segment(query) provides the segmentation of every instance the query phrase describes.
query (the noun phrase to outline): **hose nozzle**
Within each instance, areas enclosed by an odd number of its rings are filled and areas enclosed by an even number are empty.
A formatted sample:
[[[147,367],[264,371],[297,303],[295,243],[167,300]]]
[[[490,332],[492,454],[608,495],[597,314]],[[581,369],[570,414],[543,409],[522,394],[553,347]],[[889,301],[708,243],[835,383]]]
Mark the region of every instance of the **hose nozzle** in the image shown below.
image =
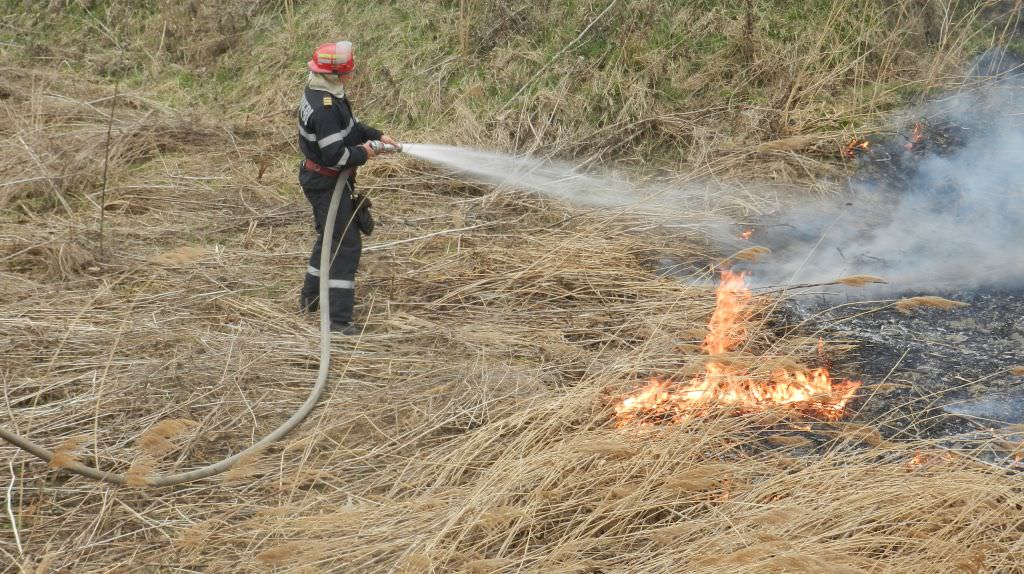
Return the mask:
[[[403,151],[400,145],[387,144],[377,140],[372,140],[367,142],[367,143],[375,154],[397,153]]]

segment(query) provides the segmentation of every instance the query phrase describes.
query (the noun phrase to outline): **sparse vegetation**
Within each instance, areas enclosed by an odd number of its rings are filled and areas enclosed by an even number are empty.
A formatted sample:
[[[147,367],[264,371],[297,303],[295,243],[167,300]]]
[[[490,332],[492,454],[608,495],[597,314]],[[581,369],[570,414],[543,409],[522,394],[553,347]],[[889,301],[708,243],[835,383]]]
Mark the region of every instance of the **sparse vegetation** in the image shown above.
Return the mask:
[[[312,240],[308,210],[295,182],[294,107],[310,48],[324,37],[355,40],[360,74],[351,91],[365,121],[391,128],[400,138],[555,156],[584,163],[744,182],[750,212],[769,212],[775,195],[759,192],[758,181],[822,188],[845,171],[837,152],[854,134],[886,126],[888,114],[963,83],[970,57],[993,45],[1017,46],[1020,8],[1013,2],[711,0],[685,3],[648,0],[369,2],[0,1],[0,285],[0,376],[6,425],[71,459],[126,473],[139,486],[147,475],[191,468],[241,450],[296,409],[316,375],[317,326],[295,312],[305,253]],[[335,344],[331,394],[298,432],[218,479],[167,490],[96,485],[1,444],[0,490],[16,519],[0,518],[0,571],[455,572],[1024,572],[1024,499],[1016,476],[899,432],[880,434],[876,420],[821,425],[826,441],[810,440],[783,414],[712,417],[679,427],[620,430],[608,426],[611,398],[652,373],[684,374],[704,365],[699,347],[714,304],[710,263],[724,258],[693,231],[658,231],[631,212],[589,210],[456,180],[408,157],[378,161],[360,172],[360,185],[372,195],[379,224],[364,257],[358,288],[368,336]],[[768,298],[748,324],[750,372],[819,361],[817,334],[775,330]],[[660,276],[657,261],[668,255],[690,273],[685,280]],[[110,106],[114,106],[106,197],[100,201]],[[863,274],[838,280],[858,285],[885,281]],[[916,297],[914,305],[945,306],[953,301]],[[99,210],[104,210],[104,252],[99,252]],[[754,246],[734,258],[766,255]]]

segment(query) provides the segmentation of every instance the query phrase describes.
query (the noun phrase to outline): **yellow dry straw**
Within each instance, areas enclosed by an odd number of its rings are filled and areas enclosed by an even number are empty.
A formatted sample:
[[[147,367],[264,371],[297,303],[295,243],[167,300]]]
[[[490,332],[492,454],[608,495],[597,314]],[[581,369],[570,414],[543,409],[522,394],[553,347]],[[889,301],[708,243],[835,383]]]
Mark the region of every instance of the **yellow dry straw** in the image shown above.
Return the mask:
[[[938,308],[938,309],[947,310],[969,306],[969,304],[951,300],[936,296],[919,296],[915,297],[901,299],[893,305],[900,313],[909,314],[912,310],[923,307]]]
[[[49,463],[50,468],[66,468],[73,464],[78,463],[77,455],[75,451],[89,440],[89,436],[76,436],[65,440],[54,450],[53,455]]]
[[[886,284],[888,283],[884,278],[872,275],[853,275],[837,279],[835,283],[856,287],[861,287],[870,284]]]
[[[755,262],[772,252],[769,248],[762,246],[753,246],[744,249],[736,253],[727,259],[746,262]]]
[[[317,379],[306,400],[292,416],[270,433],[241,452],[200,468],[170,475],[154,477],[149,476],[152,466],[147,455],[136,461],[125,475],[101,471],[78,462],[70,453],[80,442],[66,442],[55,453],[17,434],[0,427],[0,437],[27,452],[55,466],[86,477],[115,484],[127,484],[131,486],[172,486],[210,477],[227,471],[241,459],[248,460],[266,446],[283,438],[309,415],[318,402],[326,386],[330,360],[329,272],[323,272],[319,282],[320,318],[320,362]],[[323,246],[320,263],[320,269],[330,269],[332,253],[332,235],[343,188],[348,185],[348,169],[340,174],[333,190],[323,233]],[[190,426],[191,421],[179,420],[161,422],[140,438],[140,447],[147,451],[169,451],[173,447],[167,438]]]

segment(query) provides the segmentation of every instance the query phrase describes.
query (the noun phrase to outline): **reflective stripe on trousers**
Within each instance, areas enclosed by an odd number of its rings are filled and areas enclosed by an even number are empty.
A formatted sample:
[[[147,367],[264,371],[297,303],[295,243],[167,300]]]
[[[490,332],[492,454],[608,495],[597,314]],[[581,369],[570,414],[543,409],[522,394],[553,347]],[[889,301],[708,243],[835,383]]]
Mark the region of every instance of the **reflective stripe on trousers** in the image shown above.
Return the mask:
[[[333,233],[334,252],[328,275],[331,290],[330,303],[330,317],[332,322],[348,322],[352,320],[355,292],[355,280],[361,254],[362,240],[358,227],[352,219],[354,212],[350,188],[343,192]],[[319,276],[328,270],[319,269],[323,230],[330,201],[331,192],[327,190],[304,190],[305,195],[311,205],[318,235],[309,258],[302,294],[304,299],[315,300],[318,296]]]
[[[330,279],[328,283],[330,288],[347,289],[354,289],[355,287],[354,280],[338,279]],[[307,269],[308,274],[314,277],[320,277],[320,270],[310,265]]]

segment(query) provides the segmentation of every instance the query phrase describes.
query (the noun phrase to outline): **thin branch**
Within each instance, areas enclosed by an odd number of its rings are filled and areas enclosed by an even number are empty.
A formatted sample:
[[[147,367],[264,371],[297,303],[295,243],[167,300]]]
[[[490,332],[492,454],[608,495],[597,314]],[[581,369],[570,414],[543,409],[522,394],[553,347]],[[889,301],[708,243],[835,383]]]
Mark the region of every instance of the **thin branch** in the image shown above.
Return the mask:
[[[99,259],[102,260],[104,256],[104,227],[105,199],[108,183],[108,173],[112,127],[120,83],[120,78],[115,84],[114,96],[111,101],[110,113],[108,119],[105,148],[105,152],[99,210]]]
[[[6,496],[6,506],[8,515],[10,519],[11,527],[15,540],[18,549],[19,555],[23,555],[23,548],[21,542],[16,520],[12,506],[12,494],[15,483],[17,479],[13,464],[13,457],[9,462],[9,467],[11,475],[11,481],[7,489]]]
[[[389,248],[398,245],[417,241],[433,237],[493,226],[497,224],[496,222],[489,222],[485,223],[461,228],[443,230],[419,236],[390,242],[371,246],[363,249],[363,252],[377,251]]]

